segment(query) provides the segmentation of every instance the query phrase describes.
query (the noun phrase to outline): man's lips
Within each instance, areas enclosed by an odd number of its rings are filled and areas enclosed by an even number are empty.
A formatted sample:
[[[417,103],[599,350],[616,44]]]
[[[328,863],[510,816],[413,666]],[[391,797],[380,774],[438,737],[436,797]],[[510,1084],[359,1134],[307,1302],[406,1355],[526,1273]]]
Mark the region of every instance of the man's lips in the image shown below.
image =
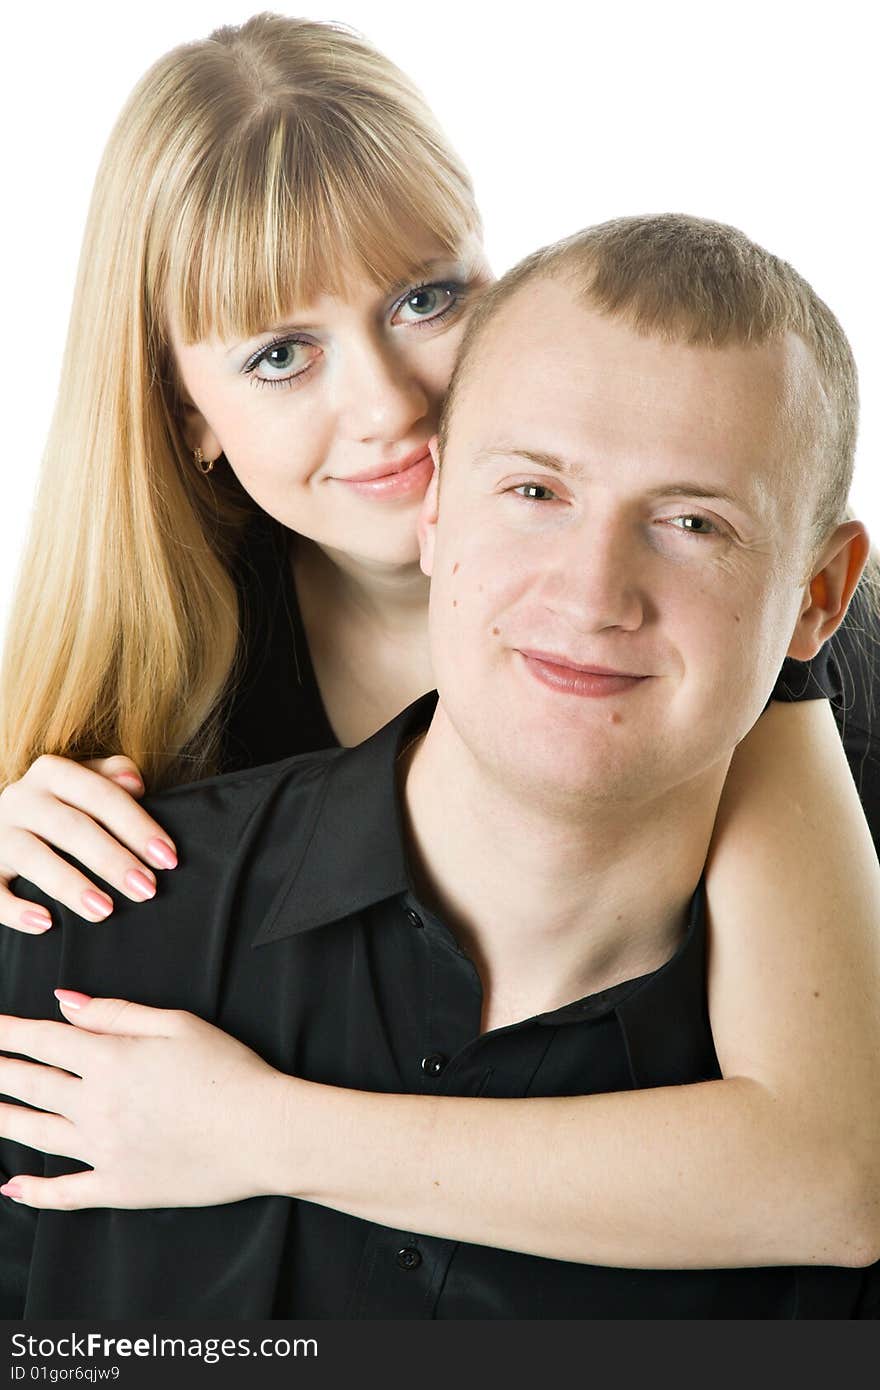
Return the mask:
[[[428,447],[424,445],[398,460],[381,463],[356,474],[334,479],[356,490],[376,495],[395,494],[412,491],[419,487],[424,479],[426,485],[433,471],[433,464]]]
[[[643,682],[650,679],[649,675],[625,671],[593,664],[586,665],[559,654],[531,650],[517,649],[529,674],[546,686],[559,692],[586,698],[599,698],[604,696],[624,694],[635,689]]]

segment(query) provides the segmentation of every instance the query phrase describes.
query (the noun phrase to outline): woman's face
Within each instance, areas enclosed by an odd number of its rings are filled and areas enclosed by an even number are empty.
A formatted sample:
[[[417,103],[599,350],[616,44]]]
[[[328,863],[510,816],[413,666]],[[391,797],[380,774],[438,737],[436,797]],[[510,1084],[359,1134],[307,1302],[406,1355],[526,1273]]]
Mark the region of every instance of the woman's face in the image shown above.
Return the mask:
[[[401,566],[417,562],[416,519],[433,468],[427,444],[434,433],[470,306],[491,277],[481,255],[470,250],[457,262],[429,239],[414,247],[412,277],[405,283],[382,291],[365,279],[348,279],[339,295],[322,295],[310,303],[293,306],[282,323],[268,325],[257,337],[239,341],[206,340],[186,345],[172,323],[171,342],[187,399],[184,425],[187,444],[212,459],[222,452],[245,490],[264,511],[332,554],[377,566]]]

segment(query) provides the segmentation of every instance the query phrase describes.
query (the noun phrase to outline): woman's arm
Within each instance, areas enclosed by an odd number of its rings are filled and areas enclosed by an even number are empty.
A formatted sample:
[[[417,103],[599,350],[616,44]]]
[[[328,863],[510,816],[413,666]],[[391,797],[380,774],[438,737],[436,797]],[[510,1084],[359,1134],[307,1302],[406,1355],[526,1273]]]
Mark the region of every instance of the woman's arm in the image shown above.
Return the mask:
[[[719,816],[708,877],[713,921],[709,1000],[725,1080],[645,1091],[559,1099],[498,1100],[375,1095],[284,1078],[238,1044],[193,1017],[98,1000],[66,1013],[80,1028],[6,1020],[0,1029],[0,1045],[84,1076],[74,1087],[63,1073],[24,1076],[25,1062],[0,1062],[0,1090],[57,1113],[46,1117],[3,1106],[0,1134],[94,1164],[95,1172],[48,1180],[21,1177],[10,1194],[38,1206],[202,1204],[273,1192],[303,1197],[393,1227],[579,1261],[637,1267],[699,1267],[799,1263],[867,1264],[880,1256],[880,1096],[876,1082],[880,1049],[880,872],[828,706],[815,702],[771,707],[737,753]],[[118,1034],[100,1038],[79,1028]]]

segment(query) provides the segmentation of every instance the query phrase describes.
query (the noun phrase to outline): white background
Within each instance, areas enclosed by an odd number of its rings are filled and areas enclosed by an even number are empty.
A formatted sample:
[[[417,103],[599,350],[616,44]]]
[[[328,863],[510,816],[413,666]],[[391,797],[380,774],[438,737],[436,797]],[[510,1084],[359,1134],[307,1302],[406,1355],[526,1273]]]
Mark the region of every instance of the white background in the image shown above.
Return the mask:
[[[789,0],[592,4],[545,0],[526,5],[495,0],[449,0],[441,6],[401,0],[306,0],[308,17],[340,20],[359,28],[418,82],[475,177],[493,268],[500,272],[529,250],[591,222],[626,213],[677,210],[728,220],[794,264],[836,311],[850,337],[862,374],[863,415],[854,500],[860,514],[880,539],[880,485],[875,462],[880,442],[876,200],[878,115],[871,7],[855,0],[820,7]],[[168,47],[248,17],[260,0],[153,0],[148,6],[83,1],[18,5],[4,19],[0,135],[4,197],[0,406],[2,410],[0,620],[2,629],[59,371],[79,244],[95,167],[113,120],[137,77]]]

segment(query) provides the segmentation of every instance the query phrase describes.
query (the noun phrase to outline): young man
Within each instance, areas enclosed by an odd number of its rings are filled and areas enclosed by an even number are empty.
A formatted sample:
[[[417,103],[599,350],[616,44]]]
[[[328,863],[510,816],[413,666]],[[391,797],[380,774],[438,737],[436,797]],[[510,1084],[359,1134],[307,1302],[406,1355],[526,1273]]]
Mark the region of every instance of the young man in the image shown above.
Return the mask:
[[[848,481],[847,353],[836,368],[823,358],[831,319],[785,266],[760,263],[777,299],[741,304],[722,283],[708,311],[702,290],[717,277],[710,228],[661,218],[595,229],[524,263],[479,307],[452,390],[438,471],[422,517],[422,564],[432,577],[431,645],[440,703],[427,696],[361,747],[303,758],[170,793],[162,800],[163,823],[188,846],[189,861],[157,903],[120,916],[113,935],[65,929],[41,944],[6,933],[1,1009],[45,1018],[54,984],[189,1009],[241,1038],[283,1072],[356,1090],[498,1097],[574,1095],[709,1081],[720,1076],[706,1017],[701,873],[731,752],[763,710],[784,657],[810,658],[840,621],[866,558],[864,528],[841,519]],[[783,1267],[770,1242],[764,1269],[637,1270],[531,1256],[394,1229],[335,1210],[318,1183],[300,1203],[275,1196],[188,1211],[8,1212],[7,1316],[440,1317],[856,1317],[877,1310],[876,1269]],[[79,1084],[56,1071],[22,1099],[63,1115],[65,1089]],[[27,1158],[0,1145],[5,1172],[27,1171]],[[44,1147],[66,1150],[49,1120]]]

